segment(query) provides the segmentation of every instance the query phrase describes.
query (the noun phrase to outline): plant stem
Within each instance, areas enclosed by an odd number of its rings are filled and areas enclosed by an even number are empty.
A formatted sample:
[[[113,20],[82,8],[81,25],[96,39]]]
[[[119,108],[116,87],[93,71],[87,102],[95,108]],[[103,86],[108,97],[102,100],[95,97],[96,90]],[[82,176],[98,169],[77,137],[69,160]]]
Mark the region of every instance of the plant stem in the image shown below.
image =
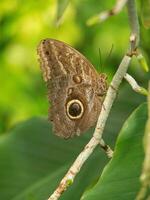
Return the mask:
[[[144,88],[140,86],[139,86],[135,79],[130,75],[126,73],[124,77],[126,80],[131,86],[134,91],[140,94],[148,96],[146,95],[148,95],[148,91]]]
[[[100,140],[102,137],[103,132],[107,119],[113,103],[115,99],[117,92],[117,91],[122,80],[124,76],[125,75],[130,63],[131,59],[132,58],[126,55],[125,55],[122,60],[120,64],[116,73],[115,74],[109,87],[108,90],[106,97],[103,104],[105,106],[103,106],[100,114],[98,120],[95,130],[94,135],[94,137]]]
[[[102,12],[95,16],[94,16],[89,19],[88,18],[87,25],[90,25],[88,26],[93,25],[94,25],[94,24],[103,22],[109,18],[110,17],[116,15],[120,12],[121,12],[123,8],[127,2],[129,0],[116,0],[116,3],[112,9],[108,10],[106,10]]]
[[[101,112],[99,116],[95,130],[93,136],[88,143],[84,148],[84,149],[78,156],[64,177],[61,181],[58,187],[54,192],[48,199],[49,200],[57,200],[61,195],[73,182],[75,177],[80,170],[83,165],[98,144],[103,145],[102,134],[109,114],[113,103],[115,99],[117,91],[128,69],[132,56],[134,55],[132,51],[133,51],[138,47],[139,39],[139,26],[135,5],[135,1],[133,0],[128,0],[127,5],[128,14],[131,21],[130,23],[131,29],[131,36],[136,35],[134,36],[131,41],[131,37],[130,38],[130,42],[131,48],[129,52],[130,53],[125,54],[119,66],[117,71],[114,76],[107,92],[106,97],[103,104]]]
[[[139,24],[137,12],[135,1],[136,0],[128,0],[127,3],[128,15],[131,32],[130,39],[131,50],[132,52],[135,51],[139,44],[140,37],[140,33]]]

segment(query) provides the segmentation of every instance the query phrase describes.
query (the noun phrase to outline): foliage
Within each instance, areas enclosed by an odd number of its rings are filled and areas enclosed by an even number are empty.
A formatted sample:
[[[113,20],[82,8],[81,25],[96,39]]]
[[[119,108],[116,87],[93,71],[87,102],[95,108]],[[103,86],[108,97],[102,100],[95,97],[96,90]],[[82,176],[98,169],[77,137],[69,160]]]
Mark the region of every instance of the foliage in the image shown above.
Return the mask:
[[[3,135],[0,139],[0,156],[1,160],[0,165],[0,198],[5,200],[10,199],[16,200],[25,199],[44,200],[54,189],[65,172],[86,143],[91,135],[91,131],[82,137],[76,138],[73,140],[63,140],[58,138],[52,134],[52,130],[50,124],[43,118],[34,118],[18,125],[18,126],[11,130],[9,134]],[[136,175],[133,188],[136,188],[134,192],[137,192],[137,188],[136,183],[139,186],[137,174],[139,174],[141,169],[141,162],[143,158],[142,141],[142,137],[147,116],[146,115],[146,106],[144,105],[135,111],[126,123],[120,135],[116,146],[116,150],[114,158],[107,166],[102,175],[94,190],[98,191],[96,195],[103,190],[103,196],[105,193],[105,187],[109,187],[111,191],[115,190],[113,194],[119,190],[119,180],[124,177],[127,185],[129,184],[131,179],[130,176],[134,177]],[[97,179],[107,160],[103,152],[98,148],[90,158],[77,178],[69,190],[64,194],[62,199],[79,199],[83,192],[91,183]],[[115,178],[118,187],[115,187],[114,181]],[[113,122],[112,126],[116,126],[116,122]],[[109,134],[110,132],[112,127],[108,128]],[[111,137],[107,140],[111,143]],[[124,188],[124,185],[120,184],[120,187]],[[123,106],[119,116],[124,109]],[[126,186],[126,192],[129,190]],[[129,148],[126,149],[126,144]],[[129,187],[130,190],[132,183]],[[130,167],[127,167],[128,163]]]
[[[143,146],[141,141],[145,132],[145,125],[147,118],[147,105],[143,105],[136,109],[131,115],[123,126],[116,143],[114,155],[112,159],[106,166],[99,180],[95,186],[83,195],[82,200],[91,200],[100,198],[104,200],[118,200],[122,199],[127,200],[131,200],[135,199],[140,188],[140,182],[139,177],[141,173],[144,154]]]
[[[16,0],[12,1],[8,0],[2,0],[0,6],[0,31],[1,35],[0,40],[0,77],[2,88],[1,86],[0,105],[0,116],[1,120],[0,127],[0,132],[3,133],[7,131],[11,126],[22,120],[32,116],[43,115],[47,115],[47,109],[48,105],[45,99],[46,93],[42,78],[40,72],[39,65],[37,61],[36,49],[40,40],[44,38],[55,38],[66,42],[80,50],[94,65],[99,71],[101,70],[107,73],[109,81],[117,68],[127,46],[129,32],[128,29],[127,18],[124,12],[119,14],[119,17],[115,16],[100,25],[98,25],[91,27],[87,27],[85,23],[87,19],[102,10],[109,8],[113,5],[114,1],[101,1],[99,6],[97,6],[97,0],[92,1],[88,0],[80,1],[77,0],[72,2],[65,11],[63,18],[64,22],[58,29],[55,25],[56,9],[57,4],[56,0],[50,0],[43,3],[43,1],[26,1],[26,3]],[[150,44],[149,30],[142,29],[142,46],[148,55],[150,51],[149,42]],[[146,76],[144,72],[142,72],[138,66],[138,63],[133,63],[131,70],[139,81],[143,82]],[[99,65],[99,48],[101,49],[103,62],[103,70]],[[114,49],[110,58],[105,61],[111,47],[114,43]]]
[[[91,136],[92,130],[79,138],[69,141],[65,141],[54,136],[52,132],[51,125],[40,115],[47,115],[48,105],[46,98],[46,89],[43,82],[37,59],[36,50],[37,46],[41,39],[46,38],[53,38],[58,39],[70,44],[84,54],[94,65],[98,71],[106,72],[110,81],[119,64],[121,59],[124,54],[128,44],[129,30],[125,11],[101,24],[91,27],[87,27],[85,22],[91,17],[102,10],[109,9],[115,3],[112,1],[82,0],[84,1],[75,0],[68,4],[68,0],[59,1],[58,8],[56,0],[40,1],[28,1],[24,2],[17,0],[12,1],[8,0],[2,0],[0,6],[0,71],[1,88],[0,105],[0,199],[9,200],[9,199],[18,200],[44,200],[53,191],[68,168]],[[139,187],[138,177],[134,177],[140,174],[143,157],[142,140],[146,118],[146,105],[141,105],[129,118],[126,122],[117,141],[114,158],[108,164],[102,173],[104,166],[108,161],[102,151],[98,148],[89,159],[72,185],[63,195],[62,199],[68,199],[77,200],[83,195],[82,199],[92,199],[90,195],[94,195],[94,199],[99,199],[99,195],[104,199],[109,199],[109,194],[114,195],[114,199],[133,199]],[[107,142],[113,146],[119,131],[124,121],[135,108],[140,104],[145,101],[145,97],[135,94],[127,84],[123,83],[105,129],[106,134],[104,136]],[[149,63],[150,45],[150,30],[144,28],[141,22],[141,45],[145,55]],[[150,73],[145,74],[139,67],[138,63],[133,61],[130,72],[140,84],[145,86],[149,77]],[[149,19],[148,8],[144,2],[140,11],[139,15],[141,15],[143,24],[149,26]],[[132,193],[128,197],[116,196],[120,190],[127,194],[129,188]],[[103,66],[99,65],[99,47],[101,50]],[[57,21],[64,20],[60,27],[55,26],[56,18],[57,14]],[[136,169],[132,163],[136,151],[139,156],[135,161]],[[110,58],[106,59],[113,44],[114,44],[114,49]],[[134,180],[130,182],[131,174]],[[130,170],[126,167],[130,164]],[[123,184],[119,184],[122,178]],[[28,119],[35,116],[37,118]]]
[[[144,0],[146,1],[141,1],[141,14],[143,25],[146,27],[144,28],[149,28],[150,26],[150,1],[148,0]]]

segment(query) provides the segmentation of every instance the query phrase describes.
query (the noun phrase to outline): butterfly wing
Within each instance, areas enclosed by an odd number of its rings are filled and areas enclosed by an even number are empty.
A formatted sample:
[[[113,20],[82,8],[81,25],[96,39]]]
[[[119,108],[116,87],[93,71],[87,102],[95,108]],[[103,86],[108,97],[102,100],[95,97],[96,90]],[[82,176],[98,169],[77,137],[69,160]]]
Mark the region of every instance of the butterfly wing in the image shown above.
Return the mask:
[[[107,89],[106,76],[102,75],[103,74],[99,75],[89,61],[81,54],[79,52],[63,42],[52,39],[48,39],[41,41],[41,42],[38,48],[38,54],[40,58],[40,62],[44,80],[47,84],[48,90],[48,97],[51,105],[50,110],[50,119],[53,123],[54,130],[55,134],[62,137],[67,138],[71,137],[75,135],[79,135],[84,132],[90,127],[94,125],[97,120],[100,111],[102,106],[104,95]]]

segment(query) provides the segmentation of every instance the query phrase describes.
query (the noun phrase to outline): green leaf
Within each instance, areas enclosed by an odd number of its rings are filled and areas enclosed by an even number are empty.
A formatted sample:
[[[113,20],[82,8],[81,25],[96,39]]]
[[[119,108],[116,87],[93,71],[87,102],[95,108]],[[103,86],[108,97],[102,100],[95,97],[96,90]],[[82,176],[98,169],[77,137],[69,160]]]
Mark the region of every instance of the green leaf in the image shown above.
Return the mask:
[[[116,145],[114,155],[112,159],[106,166],[99,180],[95,186],[91,189],[84,193],[82,200],[96,200],[100,199],[105,200],[131,200],[135,199],[140,187],[140,183],[139,179],[141,172],[144,155],[143,147],[142,142],[145,129],[145,125],[147,118],[147,106],[148,105],[144,104],[135,110],[125,123],[119,135]]]
[[[71,0],[57,0],[57,11],[56,20],[56,24],[59,25],[61,21],[63,15],[70,1]]]
[[[64,140],[53,135],[51,126],[47,120],[43,118],[33,118],[17,125],[10,132],[0,136],[0,200],[45,200],[52,193],[79,153],[80,153],[91,137],[93,129],[89,130],[85,135],[68,140]],[[112,147],[116,139],[119,130],[125,120],[135,107],[145,100],[145,97],[133,92],[129,85],[126,85],[119,93],[107,123],[104,136],[107,143]],[[86,188],[93,183],[96,183],[102,170],[108,161],[104,152],[98,147],[89,158],[84,165],[72,184],[62,196],[60,200],[79,200]],[[127,93],[130,99],[125,97]]]
[[[53,134],[51,126],[47,120],[43,118],[35,118],[17,125],[11,132],[4,135],[0,137],[0,199],[7,200],[45,200],[52,193],[59,183],[61,179],[65,174],[74,160],[81,151],[91,136],[91,130],[86,134],[80,137],[68,140],[61,139]],[[107,159],[104,153],[98,148],[95,152],[86,163],[81,171],[80,175],[77,177],[72,185],[63,195],[62,199],[70,199],[74,200],[79,199],[81,195],[85,189],[91,182],[97,178],[100,171],[106,163]],[[92,169],[92,173],[88,172]],[[97,163],[94,166],[93,163]]]

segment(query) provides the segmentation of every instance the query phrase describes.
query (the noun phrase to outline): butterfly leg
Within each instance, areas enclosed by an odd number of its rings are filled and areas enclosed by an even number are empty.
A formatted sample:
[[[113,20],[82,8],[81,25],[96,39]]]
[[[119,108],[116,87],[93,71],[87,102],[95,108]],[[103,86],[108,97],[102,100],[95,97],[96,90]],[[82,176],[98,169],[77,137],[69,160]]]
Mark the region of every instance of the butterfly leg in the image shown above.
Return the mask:
[[[108,158],[112,158],[113,156],[113,151],[110,147],[109,144],[108,146],[102,138],[99,143],[101,148],[103,149],[108,157]]]
[[[96,92],[98,96],[105,96],[106,93],[108,88],[107,81],[106,82],[107,76],[104,74],[99,74],[99,77],[97,81],[97,91]]]

